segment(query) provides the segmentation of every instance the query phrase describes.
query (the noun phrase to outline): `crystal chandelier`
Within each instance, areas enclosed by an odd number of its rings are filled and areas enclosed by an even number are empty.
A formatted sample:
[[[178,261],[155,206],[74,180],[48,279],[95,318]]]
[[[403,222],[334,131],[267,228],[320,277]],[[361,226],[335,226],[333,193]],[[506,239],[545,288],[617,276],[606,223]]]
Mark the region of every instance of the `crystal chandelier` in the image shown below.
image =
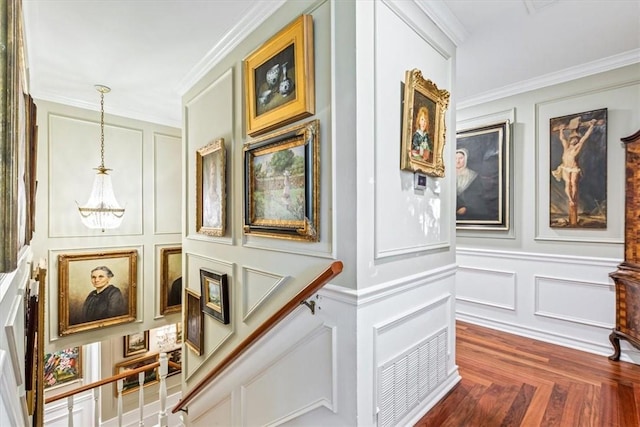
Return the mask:
[[[111,169],[106,168],[104,164],[104,94],[110,92],[110,88],[102,85],[95,85],[96,90],[100,91],[101,119],[100,123],[101,129],[100,150],[101,162],[100,166],[93,169],[98,171],[96,175],[90,197],[86,204],[83,206],[78,205],[79,212],[84,225],[92,229],[113,229],[119,227],[122,221],[125,209],[121,208],[115,197],[112,186],[111,179],[108,173]]]

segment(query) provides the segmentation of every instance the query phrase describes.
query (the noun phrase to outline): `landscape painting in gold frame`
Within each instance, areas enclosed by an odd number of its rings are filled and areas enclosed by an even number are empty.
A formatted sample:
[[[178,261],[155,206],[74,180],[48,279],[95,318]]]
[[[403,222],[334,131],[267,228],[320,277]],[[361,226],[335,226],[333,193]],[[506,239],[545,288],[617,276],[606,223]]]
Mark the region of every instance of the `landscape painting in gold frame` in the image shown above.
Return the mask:
[[[149,349],[149,330],[144,331],[126,335],[123,338],[123,357],[129,357],[134,355],[146,353]]]
[[[406,71],[403,99],[401,158],[400,169],[415,172],[422,172],[433,177],[444,177],[445,171],[443,157],[446,130],[445,115],[448,106],[450,94],[447,90],[440,89],[430,80],[424,79],[420,70],[414,69]]]
[[[245,182],[244,233],[293,240],[319,241],[319,201],[320,195],[319,120],[312,120],[305,123],[276,131],[246,143],[244,148],[245,168]]]
[[[313,19],[311,15],[301,15],[244,59],[247,135],[253,136],[261,134],[315,113],[315,89],[313,39]]]
[[[155,354],[144,356],[137,358],[116,363],[114,370],[114,375],[125,373],[128,371],[140,368],[157,362],[160,354],[156,353]],[[122,393],[124,395],[133,392],[139,388],[139,374],[134,374],[124,378]],[[156,366],[145,371],[143,385],[145,387],[155,384],[159,382],[159,371]],[[117,397],[117,383],[114,383],[114,393]]]

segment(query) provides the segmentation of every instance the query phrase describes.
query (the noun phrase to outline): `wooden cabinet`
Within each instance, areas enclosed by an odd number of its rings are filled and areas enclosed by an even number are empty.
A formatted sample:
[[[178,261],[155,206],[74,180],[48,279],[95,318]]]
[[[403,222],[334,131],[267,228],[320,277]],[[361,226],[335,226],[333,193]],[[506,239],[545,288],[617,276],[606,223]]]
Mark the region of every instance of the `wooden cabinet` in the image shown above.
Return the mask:
[[[620,356],[620,339],[624,339],[640,350],[640,130],[634,134],[621,139],[625,144],[626,158],[625,163],[626,171],[625,194],[625,243],[624,260],[610,276],[614,280],[616,296],[616,325],[609,338],[614,348],[614,354],[608,357],[612,360],[618,360]]]

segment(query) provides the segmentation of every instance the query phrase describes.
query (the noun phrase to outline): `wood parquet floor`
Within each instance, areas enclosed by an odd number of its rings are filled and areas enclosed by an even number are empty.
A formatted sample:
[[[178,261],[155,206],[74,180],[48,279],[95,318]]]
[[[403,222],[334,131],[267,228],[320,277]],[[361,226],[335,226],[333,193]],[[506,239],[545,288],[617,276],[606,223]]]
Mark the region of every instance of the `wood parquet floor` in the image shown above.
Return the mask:
[[[451,392],[417,423],[414,427],[492,427],[496,426],[593,427],[609,426],[622,427],[640,427],[640,366],[625,362],[614,362],[605,357],[554,345],[458,321],[456,328],[457,337],[456,358],[462,380]]]

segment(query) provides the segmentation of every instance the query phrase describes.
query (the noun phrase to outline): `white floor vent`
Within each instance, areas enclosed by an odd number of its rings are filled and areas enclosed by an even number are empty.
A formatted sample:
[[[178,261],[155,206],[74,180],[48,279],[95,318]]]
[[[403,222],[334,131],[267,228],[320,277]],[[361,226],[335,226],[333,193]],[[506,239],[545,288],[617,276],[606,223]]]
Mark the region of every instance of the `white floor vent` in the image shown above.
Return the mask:
[[[435,389],[446,379],[447,347],[447,327],[421,342],[414,347],[378,368],[378,426],[385,427],[395,425],[426,396]]]

